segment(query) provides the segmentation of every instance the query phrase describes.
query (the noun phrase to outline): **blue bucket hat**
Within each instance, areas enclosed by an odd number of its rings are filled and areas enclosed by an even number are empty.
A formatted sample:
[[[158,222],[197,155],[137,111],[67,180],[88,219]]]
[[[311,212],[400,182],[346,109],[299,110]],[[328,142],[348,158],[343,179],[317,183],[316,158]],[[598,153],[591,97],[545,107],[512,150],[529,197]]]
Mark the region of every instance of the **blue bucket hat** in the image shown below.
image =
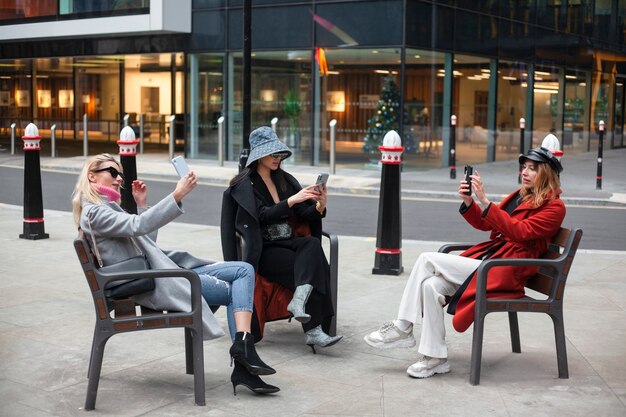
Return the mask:
[[[249,141],[250,143],[250,153],[247,162],[246,167],[250,165],[253,162],[266,156],[277,153],[283,153],[286,155],[281,159],[283,160],[292,155],[292,151],[283,143],[279,139],[275,132],[269,127],[263,126],[256,129],[250,133]]]

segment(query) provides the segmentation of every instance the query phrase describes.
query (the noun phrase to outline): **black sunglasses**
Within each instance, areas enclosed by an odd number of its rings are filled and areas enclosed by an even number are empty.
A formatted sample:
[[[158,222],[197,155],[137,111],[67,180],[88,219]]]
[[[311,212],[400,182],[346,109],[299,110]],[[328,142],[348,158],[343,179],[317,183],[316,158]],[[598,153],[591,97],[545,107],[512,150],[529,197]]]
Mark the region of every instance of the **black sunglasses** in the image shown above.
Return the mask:
[[[270,155],[274,158],[278,158],[283,159],[289,156],[289,153],[285,152],[280,152],[278,153],[273,153]]]
[[[105,167],[107,168],[103,168],[92,171],[96,173],[98,172],[102,172],[107,171],[112,177],[114,179],[120,176],[121,179],[124,180],[124,176],[114,167]]]

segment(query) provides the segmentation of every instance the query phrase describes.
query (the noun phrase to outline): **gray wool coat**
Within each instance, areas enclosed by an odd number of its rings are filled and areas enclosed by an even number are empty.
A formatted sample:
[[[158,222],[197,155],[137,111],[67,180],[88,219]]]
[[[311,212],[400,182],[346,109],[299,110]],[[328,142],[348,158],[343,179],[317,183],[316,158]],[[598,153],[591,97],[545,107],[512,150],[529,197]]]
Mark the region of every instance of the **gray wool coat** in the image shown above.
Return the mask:
[[[126,213],[116,202],[110,202],[103,196],[103,204],[94,204],[84,201],[80,219],[80,226],[91,243],[90,224],[104,265],[116,263],[137,255],[137,249],[129,238],[132,237],[147,258],[151,269],[163,269],[190,268],[213,263],[207,260],[199,259],[184,251],[166,251],[159,248],[156,243],[158,229],[183,214],[182,205],[177,204],[171,193],[151,208],[138,209],[138,215]],[[155,290],[132,298],[137,302],[151,309],[177,311],[190,311],[190,283],[185,278],[155,279]],[[203,334],[205,340],[216,338],[226,334],[206,303],[202,298]]]

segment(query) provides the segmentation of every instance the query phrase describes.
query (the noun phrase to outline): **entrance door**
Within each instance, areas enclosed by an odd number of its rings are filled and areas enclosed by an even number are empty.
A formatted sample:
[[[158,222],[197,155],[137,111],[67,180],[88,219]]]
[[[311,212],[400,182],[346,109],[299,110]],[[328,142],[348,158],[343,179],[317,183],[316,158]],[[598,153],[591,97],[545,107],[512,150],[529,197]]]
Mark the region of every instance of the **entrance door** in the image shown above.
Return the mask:
[[[618,78],[616,81],[615,90],[614,133],[613,135],[611,148],[619,148],[624,147],[624,104],[626,83],[626,79]]]

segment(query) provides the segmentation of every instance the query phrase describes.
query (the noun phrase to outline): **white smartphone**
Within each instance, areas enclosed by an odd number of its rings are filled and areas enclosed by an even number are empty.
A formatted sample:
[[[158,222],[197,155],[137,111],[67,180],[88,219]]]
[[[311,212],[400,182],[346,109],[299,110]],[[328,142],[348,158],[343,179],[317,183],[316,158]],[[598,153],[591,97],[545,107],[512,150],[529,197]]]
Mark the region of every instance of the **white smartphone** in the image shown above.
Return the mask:
[[[329,178],[329,174],[327,173],[320,173],[317,178],[316,182],[316,186],[315,188],[319,193],[320,189],[319,186],[324,186],[325,188],[328,178]]]
[[[189,171],[189,168],[183,156],[178,156],[174,158],[171,161],[176,171],[181,178],[186,175]]]

